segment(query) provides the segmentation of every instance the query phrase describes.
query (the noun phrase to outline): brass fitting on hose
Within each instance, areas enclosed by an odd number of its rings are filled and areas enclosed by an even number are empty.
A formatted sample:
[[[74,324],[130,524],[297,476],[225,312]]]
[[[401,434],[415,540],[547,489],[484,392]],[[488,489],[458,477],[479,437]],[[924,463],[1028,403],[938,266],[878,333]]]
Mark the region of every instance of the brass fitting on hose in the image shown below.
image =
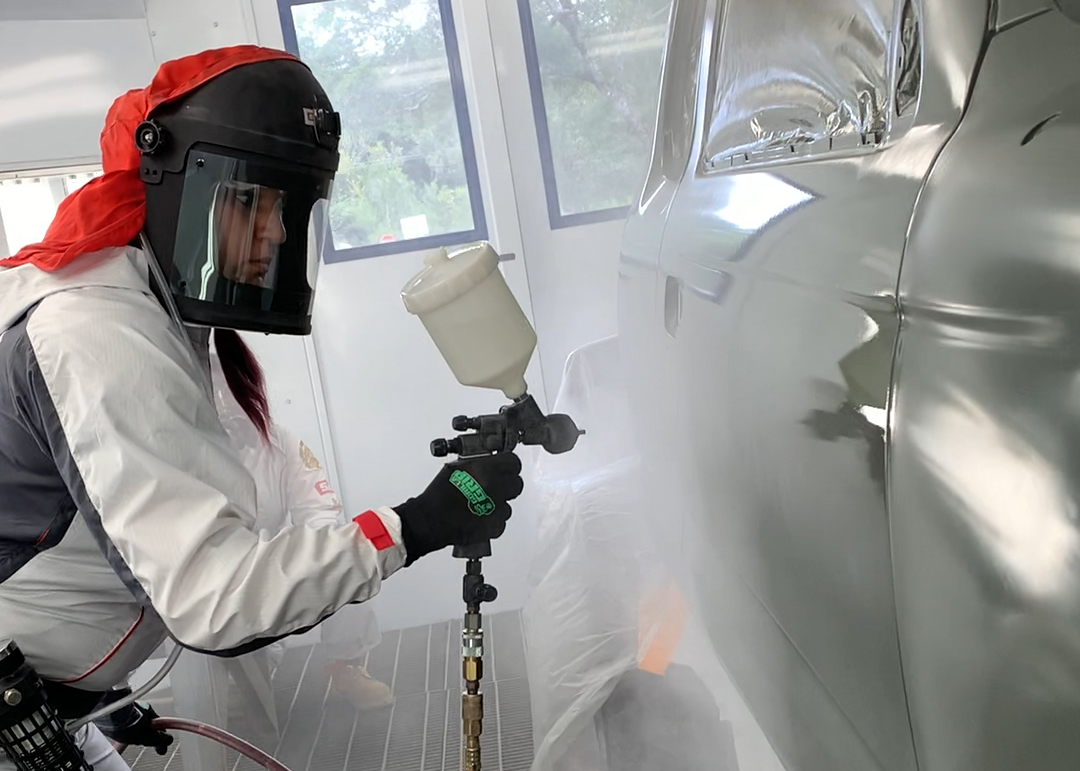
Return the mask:
[[[462,672],[465,683],[461,708],[463,745],[462,771],[481,771],[481,753],[480,740],[483,729],[483,696],[479,691],[483,673],[483,628],[480,607],[482,602],[493,600],[497,594],[494,588],[484,583],[479,557],[469,557],[463,584],[463,598],[466,604],[466,611],[462,626]]]
[[[483,695],[478,692],[483,674],[483,636],[480,611],[470,608],[465,617],[462,635],[462,672],[466,687],[462,695],[461,708],[463,745],[462,771],[481,771],[481,758],[480,739],[483,729]]]
[[[470,740],[464,751],[463,771],[481,771],[480,749],[478,740]]]
[[[483,664],[481,659],[475,658],[465,658],[463,661],[463,678],[467,683],[476,683],[479,687],[479,682],[483,676]]]
[[[462,694],[462,716],[463,736],[465,741],[463,761],[463,771],[481,771],[481,760],[480,739],[483,728],[483,695],[479,693],[471,693],[467,691]]]

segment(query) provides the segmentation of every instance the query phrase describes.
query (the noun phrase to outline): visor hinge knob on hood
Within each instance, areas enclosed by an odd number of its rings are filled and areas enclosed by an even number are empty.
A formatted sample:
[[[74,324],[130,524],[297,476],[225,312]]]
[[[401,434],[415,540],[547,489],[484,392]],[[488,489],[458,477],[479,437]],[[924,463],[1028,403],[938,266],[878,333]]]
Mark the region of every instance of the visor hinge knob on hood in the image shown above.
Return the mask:
[[[142,156],[151,156],[163,148],[166,143],[166,132],[155,120],[145,120],[137,126],[134,137],[136,146]],[[162,180],[162,169],[141,163],[140,170],[140,177],[145,184],[159,184]]]

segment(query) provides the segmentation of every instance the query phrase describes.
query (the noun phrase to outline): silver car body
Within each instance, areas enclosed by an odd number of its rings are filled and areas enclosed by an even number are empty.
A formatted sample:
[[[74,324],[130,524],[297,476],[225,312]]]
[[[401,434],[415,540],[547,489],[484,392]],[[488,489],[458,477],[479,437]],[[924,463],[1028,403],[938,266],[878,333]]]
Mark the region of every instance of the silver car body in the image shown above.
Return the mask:
[[[634,421],[654,484],[651,502],[674,552],[684,554],[711,641],[783,762],[791,771],[1073,771],[1080,766],[1080,2],[1063,0],[676,0],[670,23],[654,152],[643,194],[626,225],[620,267],[620,340],[631,387]]]

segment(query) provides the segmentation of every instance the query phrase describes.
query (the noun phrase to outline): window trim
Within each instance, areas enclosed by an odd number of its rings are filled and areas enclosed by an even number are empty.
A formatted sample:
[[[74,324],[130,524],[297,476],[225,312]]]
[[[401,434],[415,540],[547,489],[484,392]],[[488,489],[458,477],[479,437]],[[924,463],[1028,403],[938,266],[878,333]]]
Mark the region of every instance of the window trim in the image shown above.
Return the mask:
[[[48,177],[65,177],[96,172],[103,173],[102,163],[98,160],[93,162],[52,166],[35,166],[4,171],[0,171],[0,180],[30,179]]]
[[[489,231],[480,181],[479,166],[474,141],[459,44],[450,0],[437,0],[443,32],[444,42],[473,222],[472,230],[444,233],[413,239],[374,244],[338,250],[334,244],[332,229],[328,227],[328,239],[323,251],[323,263],[329,264],[429,250],[444,246],[450,247],[488,239]],[[300,57],[297,35],[292,14],[292,7],[329,2],[333,0],[276,0],[286,51]]]
[[[555,230],[625,219],[633,205],[567,214],[561,213],[550,133],[541,76],[539,57],[531,11],[530,0],[517,0],[527,73],[543,179],[550,229]]]
[[[0,171],[0,181],[46,179],[49,183],[50,190],[56,207],[69,195],[66,188],[66,179],[72,176],[97,173],[99,176],[104,173],[100,162],[53,166],[21,168],[17,170]],[[0,260],[14,255],[9,246],[2,210],[0,211]],[[59,182],[63,194],[59,196],[54,181]]]

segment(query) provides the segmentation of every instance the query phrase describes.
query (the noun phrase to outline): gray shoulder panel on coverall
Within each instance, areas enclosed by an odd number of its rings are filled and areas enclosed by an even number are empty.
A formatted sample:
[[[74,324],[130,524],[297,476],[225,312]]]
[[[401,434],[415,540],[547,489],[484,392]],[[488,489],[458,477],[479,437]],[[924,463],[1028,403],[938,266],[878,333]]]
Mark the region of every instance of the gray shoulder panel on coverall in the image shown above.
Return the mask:
[[[38,553],[54,546],[61,541],[78,510],[55,461],[47,433],[60,430],[53,410],[50,420],[45,417],[50,411],[40,409],[42,395],[51,408],[48,392],[42,393],[43,384],[26,331],[26,317],[0,336],[0,422],[0,486],[5,492],[0,498],[0,583],[8,579]]]
[[[13,575],[37,554],[59,543],[76,515],[80,513],[108,561],[137,601],[147,608],[153,608],[150,598],[131,572],[105,531],[98,513],[87,492],[79,471],[70,451],[54,404],[43,379],[26,330],[29,315],[0,336],[0,372],[5,373],[0,385],[0,486],[6,491],[0,503],[0,583]],[[205,654],[226,657],[238,656],[266,646],[287,635],[257,639],[236,648],[211,651],[191,648]],[[302,634],[312,629],[309,625],[290,634]]]

